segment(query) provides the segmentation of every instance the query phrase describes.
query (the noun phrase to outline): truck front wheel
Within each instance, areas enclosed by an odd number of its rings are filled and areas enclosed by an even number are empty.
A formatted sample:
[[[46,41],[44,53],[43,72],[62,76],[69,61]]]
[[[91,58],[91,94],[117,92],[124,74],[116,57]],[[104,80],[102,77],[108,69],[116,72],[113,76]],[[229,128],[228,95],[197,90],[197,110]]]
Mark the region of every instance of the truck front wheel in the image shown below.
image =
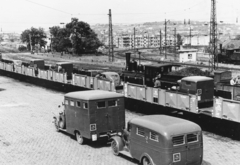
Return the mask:
[[[84,145],[85,139],[79,132],[78,132],[75,133],[77,142],[82,145],[83,143]]]
[[[118,142],[114,139],[111,143],[111,146],[113,154],[117,156],[119,155],[119,146]]]

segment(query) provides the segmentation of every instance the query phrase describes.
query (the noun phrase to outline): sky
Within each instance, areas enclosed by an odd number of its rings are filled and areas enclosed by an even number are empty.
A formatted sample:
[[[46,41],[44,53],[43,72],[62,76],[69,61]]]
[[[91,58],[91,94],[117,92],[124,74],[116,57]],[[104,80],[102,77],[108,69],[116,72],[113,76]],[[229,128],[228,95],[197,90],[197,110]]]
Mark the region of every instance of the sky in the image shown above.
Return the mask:
[[[80,20],[89,23],[90,25],[99,23],[102,24],[108,24],[109,19],[108,14],[110,8],[112,12],[112,23],[115,24],[123,23],[128,24],[133,23],[156,22],[164,21],[164,19],[182,21],[185,19],[204,21],[209,22],[210,18],[211,4],[211,0],[0,0],[0,27],[2,32],[11,32],[20,33],[25,30],[34,27],[38,28],[41,27],[47,30],[53,26],[63,26],[60,22],[65,24],[70,22],[72,17],[78,18]],[[240,0],[217,0],[217,21],[222,21],[228,23],[236,23],[239,16],[240,16]]]

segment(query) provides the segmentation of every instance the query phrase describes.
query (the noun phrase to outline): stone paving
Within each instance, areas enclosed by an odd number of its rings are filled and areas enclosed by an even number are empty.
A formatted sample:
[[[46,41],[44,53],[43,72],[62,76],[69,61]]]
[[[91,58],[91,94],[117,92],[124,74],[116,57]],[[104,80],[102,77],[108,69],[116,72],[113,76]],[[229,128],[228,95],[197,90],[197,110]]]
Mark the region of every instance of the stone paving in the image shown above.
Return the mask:
[[[74,138],[66,134],[56,132],[52,121],[53,113],[57,113],[61,110],[57,107],[62,103],[64,93],[57,92],[25,83],[20,82],[9,78],[0,76],[0,165],[78,165],[135,165],[139,163],[124,156],[114,156],[111,152],[110,145],[103,142],[93,143],[89,143],[85,145],[78,145]],[[236,141],[210,133],[204,132],[204,164],[209,165],[240,165],[240,142]],[[132,112],[126,111],[126,121],[142,114],[137,114]]]

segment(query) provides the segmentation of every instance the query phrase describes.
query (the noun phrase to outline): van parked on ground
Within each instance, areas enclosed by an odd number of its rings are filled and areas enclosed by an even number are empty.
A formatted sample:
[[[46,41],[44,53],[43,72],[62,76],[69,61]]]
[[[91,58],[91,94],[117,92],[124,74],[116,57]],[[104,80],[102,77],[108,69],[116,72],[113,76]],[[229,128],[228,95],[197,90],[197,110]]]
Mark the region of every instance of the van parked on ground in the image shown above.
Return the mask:
[[[117,155],[122,154],[130,157],[136,159],[144,165],[201,165],[203,158],[203,143],[202,132],[200,126],[192,122],[182,119],[174,117],[163,115],[149,115],[131,119],[128,123],[127,129],[124,130],[121,136],[116,136],[112,137],[112,141],[111,146],[113,154]]]
[[[125,127],[125,117],[124,96],[118,93],[99,90],[90,90],[88,91],[84,91],[72,92],[65,94],[64,99],[64,111],[60,113],[56,116],[54,116],[54,120],[55,126],[57,131],[64,131],[70,134],[75,135],[78,143],[83,144],[86,139],[90,139],[94,141],[104,137],[110,137],[116,134],[121,132]]]

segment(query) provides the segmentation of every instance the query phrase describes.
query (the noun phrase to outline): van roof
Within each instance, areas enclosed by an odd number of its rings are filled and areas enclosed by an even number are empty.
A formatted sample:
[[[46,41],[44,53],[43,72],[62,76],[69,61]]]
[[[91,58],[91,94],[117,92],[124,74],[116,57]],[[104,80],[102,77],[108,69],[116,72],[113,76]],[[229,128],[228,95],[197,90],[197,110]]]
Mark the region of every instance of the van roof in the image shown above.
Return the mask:
[[[189,77],[185,77],[180,80],[195,82],[204,81],[208,80],[212,80],[214,79],[209,77],[203,76],[187,76]]]
[[[149,129],[153,131],[162,135],[163,136],[167,136],[171,137],[172,136],[181,134],[186,133],[200,131],[201,129],[199,125],[190,121],[174,117],[165,115],[145,115],[147,116],[143,116],[131,119],[130,122],[131,123],[141,127]]]
[[[90,90],[86,91],[82,91],[72,92],[65,94],[65,97],[73,98],[76,99],[87,100],[91,100],[108,99],[115,98],[124,97],[123,95],[118,93],[105,91],[101,90]]]

